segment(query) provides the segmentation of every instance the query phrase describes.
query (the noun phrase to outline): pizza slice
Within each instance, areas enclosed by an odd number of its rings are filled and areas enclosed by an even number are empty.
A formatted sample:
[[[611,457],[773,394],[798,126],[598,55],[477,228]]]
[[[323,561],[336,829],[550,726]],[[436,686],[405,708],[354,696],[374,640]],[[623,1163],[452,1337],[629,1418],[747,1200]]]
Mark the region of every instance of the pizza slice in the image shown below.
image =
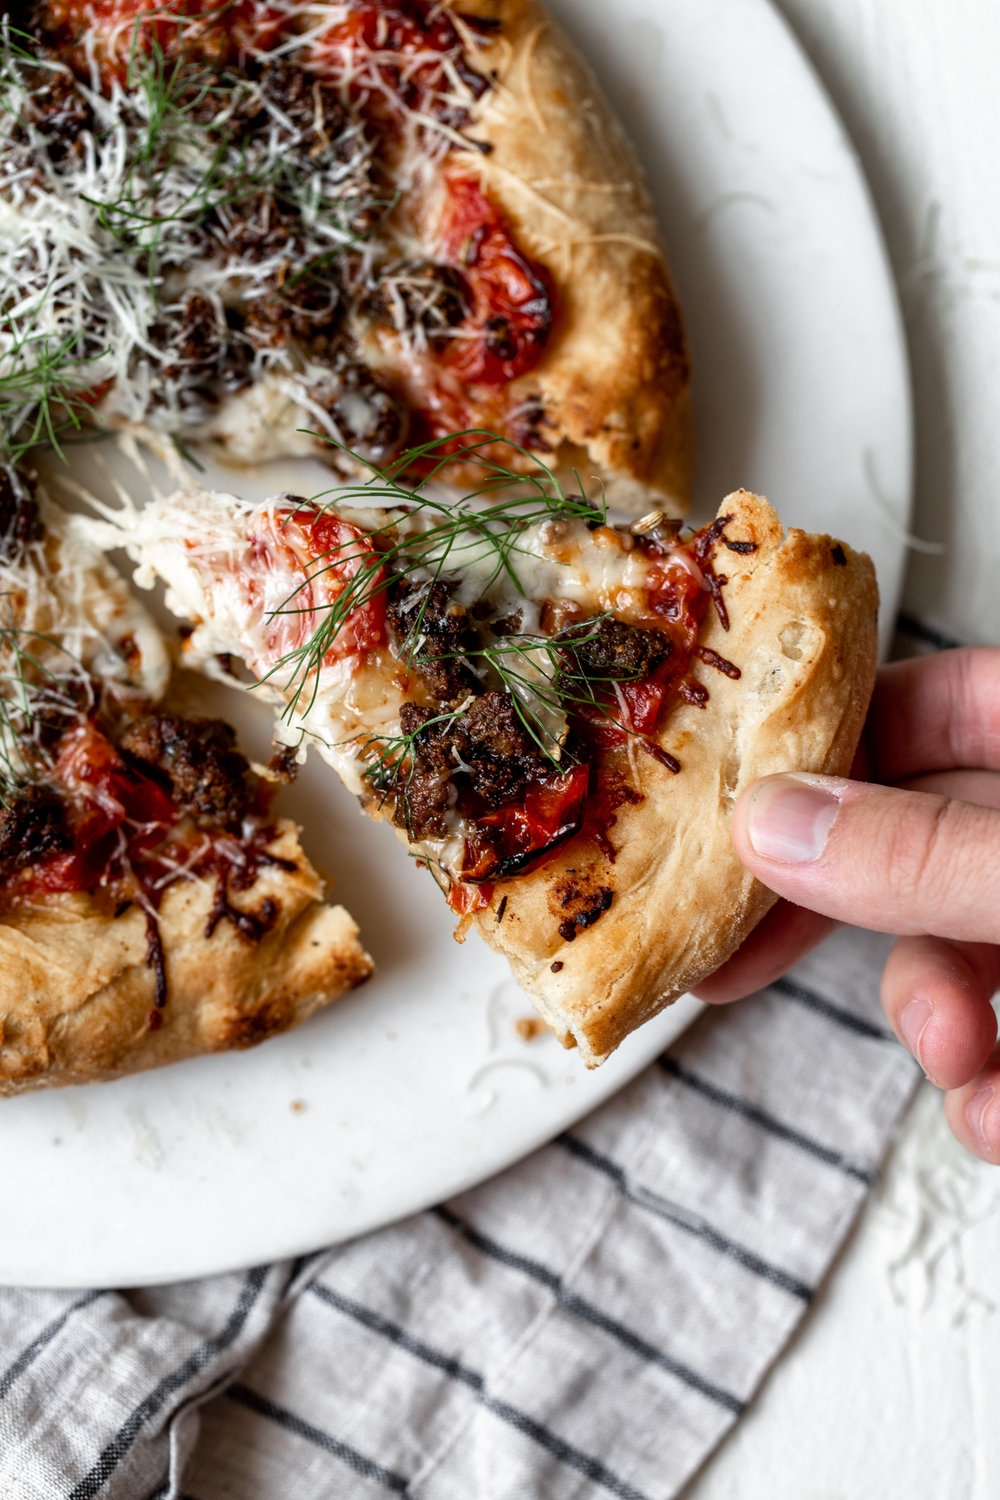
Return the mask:
[[[326,6],[287,0],[169,0],[153,7],[140,0],[29,0],[0,31],[0,299],[10,315],[0,339],[0,372],[9,395],[0,436],[12,452],[75,422],[151,428],[183,445],[210,444],[236,463],[317,452],[343,469],[350,450],[382,466],[408,450],[415,473],[427,468],[420,447],[469,430],[492,430],[512,442],[504,461],[528,469],[537,453],[558,471],[601,475],[616,505],[647,509],[654,497],[686,509],[692,457],[688,356],[677,302],[648,196],[631,147],[584,64],[536,0],[353,0]],[[471,478],[456,460],[454,482]]]
[[[136,514],[118,514],[116,534],[138,563],[137,582],[166,581],[168,607],[192,623],[187,659],[210,672],[222,652],[239,657],[280,706],[280,737],[294,744],[314,743],[373,817],[386,818],[441,885],[464,933],[471,926],[502,953],[552,1029],[591,1065],[601,1062],[629,1032],[710,972],[738,946],[775,899],[737,861],[728,831],[731,809],[742,788],[758,776],[789,768],[844,774],[850,766],[874,678],[877,594],[870,560],[828,537],[783,530],[768,502],[742,491],[726,498],[715,520],[685,538],[660,509],[631,526],[611,525],[604,511],[541,471],[527,488],[488,461],[479,499],[459,502],[377,477],[329,506],[282,494],[260,506],[188,484]]]
[[[200,1053],[247,1047],[304,1019],[368,976],[372,967],[345,910],[325,904],[322,882],[303,854],[295,825],[270,811],[274,788],[252,772],[227,724],[186,714],[170,681],[170,664],[160,632],[117,573],[88,542],[80,520],[59,510],[24,472],[0,471],[0,1094],[114,1077]]]

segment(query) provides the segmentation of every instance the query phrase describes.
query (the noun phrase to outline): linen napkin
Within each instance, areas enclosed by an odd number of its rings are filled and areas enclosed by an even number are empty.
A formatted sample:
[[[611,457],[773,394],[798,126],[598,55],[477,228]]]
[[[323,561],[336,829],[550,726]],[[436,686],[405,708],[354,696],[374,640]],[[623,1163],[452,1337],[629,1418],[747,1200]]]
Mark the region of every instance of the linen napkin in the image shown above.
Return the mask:
[[[887,939],[843,929],[789,975],[743,1003],[706,1013],[670,1050],[614,1100],[553,1143],[487,1184],[389,1228],[315,1255],[194,1282],[134,1292],[0,1290],[0,1494],[7,1500],[345,1500],[396,1494],[423,1500],[665,1500],[676,1495],[742,1412],[806,1310],[870,1187],[918,1069],[886,1029],[876,998]]]

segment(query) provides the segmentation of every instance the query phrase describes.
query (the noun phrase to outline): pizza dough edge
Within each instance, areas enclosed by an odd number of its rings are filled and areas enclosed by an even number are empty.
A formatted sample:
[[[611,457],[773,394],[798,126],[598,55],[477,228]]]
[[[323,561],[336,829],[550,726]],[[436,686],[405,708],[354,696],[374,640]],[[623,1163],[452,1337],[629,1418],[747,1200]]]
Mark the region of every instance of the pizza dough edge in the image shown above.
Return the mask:
[[[850,770],[875,678],[877,590],[871,559],[828,537],[790,529],[786,536],[769,502],[740,490],[726,499],[718,514],[732,514],[727,537],[758,542],[758,552],[716,564],[730,579],[724,593],[732,627],[727,633],[713,614],[701,642],[742,669],[736,681],[700,664],[697,675],[711,693],[706,707],[678,704],[657,739],[683,766],[677,775],[636,753],[643,802],[622,808],[609,834],[618,856],[610,863],[593,847],[575,848],[533,873],[497,887],[489,910],[477,914],[475,924],[486,941],[503,953],[549,1026],[566,1045],[577,1045],[588,1067],[600,1064],[630,1032],[711,973],[737,949],[777,898],[738,861],[730,836],[731,811],[742,789],[760,776],[792,769],[845,776]],[[585,921],[566,942],[558,928],[582,912]],[[508,900],[499,924],[496,913],[504,895]]]
[[[267,897],[279,904],[276,922],[258,943],[247,939],[224,917],[209,940],[204,934],[215,891],[214,881],[201,879],[168,887],[159,914],[166,962],[167,1003],[160,1011],[154,1007],[154,973],[148,965],[145,918],[137,906],[115,919],[100,913],[90,897],[80,894],[0,918],[0,1097],[40,1088],[104,1081],[205,1053],[245,1049],[297,1024],[369,978],[374,964],[358,940],[358,927],[343,907],[324,904],[324,884],[301,850],[296,825],[283,818],[268,850],[296,864],[294,872],[264,865],[250,890],[231,896],[234,906],[256,912]]]
[[[475,55],[478,67],[497,72],[497,85],[485,95],[469,135],[493,149],[461,164],[472,170],[512,224],[521,246],[550,270],[557,287],[556,323],[541,366],[511,388],[520,401],[539,395],[556,422],[557,467],[600,465],[612,505],[638,512],[658,499],[680,514],[689,509],[694,450],[689,358],[681,313],[649,194],[633,147],[585,60],[536,0],[448,0],[461,14],[502,21],[501,37]]]

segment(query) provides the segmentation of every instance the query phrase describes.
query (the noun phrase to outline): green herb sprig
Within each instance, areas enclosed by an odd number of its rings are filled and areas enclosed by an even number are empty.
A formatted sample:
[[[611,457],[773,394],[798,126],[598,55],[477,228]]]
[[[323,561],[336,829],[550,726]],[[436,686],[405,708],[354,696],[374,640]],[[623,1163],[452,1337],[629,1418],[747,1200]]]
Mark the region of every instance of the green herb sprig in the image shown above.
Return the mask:
[[[383,524],[367,529],[361,546],[354,535],[331,546],[308,568],[302,582],[272,615],[316,615],[319,621],[309,639],[281,657],[263,679],[281,678],[288,716],[308,711],[314,702],[324,660],[350,616],[405,577],[416,574],[433,582],[462,567],[491,563],[485,589],[505,574],[522,597],[526,592],[516,569],[522,533],[530,526],[547,520],[580,519],[602,525],[606,519],[605,501],[592,501],[575,473],[578,493],[567,492],[555,472],[529,450],[488,430],[476,428],[429,441],[408,449],[383,470],[344,448],[355,463],[369,470],[369,479],[337,488],[335,498],[321,505],[323,494],[315,497],[318,513],[380,506],[389,511]],[[482,482],[456,499],[428,491],[454,465],[473,463],[482,468]],[[332,572],[341,586],[330,603],[320,608],[301,602],[301,593]],[[512,449],[533,467],[521,473],[494,456],[498,445]],[[417,466],[430,465],[426,476],[414,485],[403,477]],[[419,639],[426,601],[411,626],[410,639]],[[416,517],[421,525],[400,535],[400,524]]]

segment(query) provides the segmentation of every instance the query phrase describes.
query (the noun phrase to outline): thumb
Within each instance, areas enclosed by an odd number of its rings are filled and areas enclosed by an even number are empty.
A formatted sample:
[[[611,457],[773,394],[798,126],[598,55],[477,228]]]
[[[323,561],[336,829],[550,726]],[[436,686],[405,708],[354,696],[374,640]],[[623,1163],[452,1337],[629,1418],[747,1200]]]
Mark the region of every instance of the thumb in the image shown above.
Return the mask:
[[[952,798],[817,775],[785,774],[757,781],[741,795],[734,814],[733,837],[740,859],[763,883],[792,902],[853,925],[896,934],[931,934],[960,940],[994,942],[1000,940],[1000,811]]]

